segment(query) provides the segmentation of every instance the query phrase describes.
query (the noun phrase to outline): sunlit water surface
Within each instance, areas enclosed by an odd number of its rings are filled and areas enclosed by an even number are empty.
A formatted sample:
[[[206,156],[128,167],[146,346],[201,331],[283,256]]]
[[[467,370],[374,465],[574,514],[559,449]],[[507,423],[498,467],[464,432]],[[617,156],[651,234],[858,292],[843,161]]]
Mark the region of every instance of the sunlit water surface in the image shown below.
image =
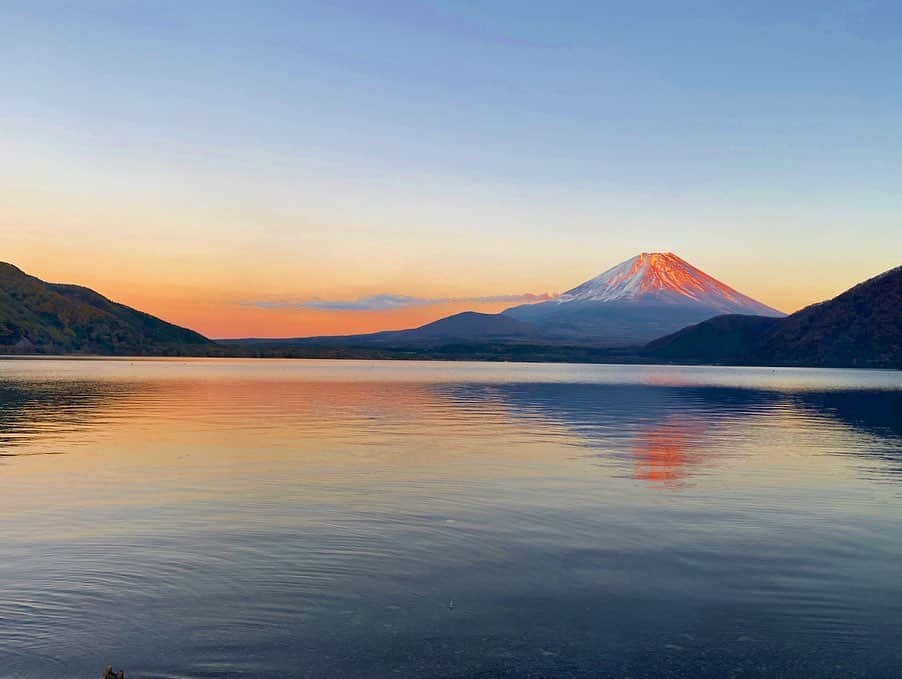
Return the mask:
[[[106,663],[124,668],[128,677],[336,677],[902,677],[902,372],[391,362],[185,360],[0,360],[0,677],[97,677]]]

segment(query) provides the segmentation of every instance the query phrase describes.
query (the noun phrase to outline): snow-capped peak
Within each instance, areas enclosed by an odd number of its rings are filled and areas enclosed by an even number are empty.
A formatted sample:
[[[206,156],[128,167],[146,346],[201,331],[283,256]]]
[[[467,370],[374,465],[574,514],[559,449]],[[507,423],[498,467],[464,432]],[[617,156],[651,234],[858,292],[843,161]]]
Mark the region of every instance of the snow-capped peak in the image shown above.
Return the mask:
[[[694,303],[720,310],[726,313],[774,314],[779,312],[742,294],[705,273],[671,252],[643,253],[621,263],[590,280],[566,292],[557,299],[557,303],[582,302],[625,302]]]

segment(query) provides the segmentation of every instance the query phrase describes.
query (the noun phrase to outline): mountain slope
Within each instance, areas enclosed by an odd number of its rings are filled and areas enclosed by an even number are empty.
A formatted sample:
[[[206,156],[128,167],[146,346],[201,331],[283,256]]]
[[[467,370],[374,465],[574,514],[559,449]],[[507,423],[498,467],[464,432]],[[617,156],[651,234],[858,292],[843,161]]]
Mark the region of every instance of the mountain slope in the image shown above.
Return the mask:
[[[379,339],[389,341],[445,341],[456,340],[513,339],[530,336],[534,332],[529,325],[519,320],[498,314],[489,314],[477,312],[464,312],[445,317],[417,328],[409,330],[379,333]]]
[[[536,334],[529,325],[516,319],[501,315],[476,312],[463,312],[437,320],[416,328],[355,335],[310,337],[305,338],[221,340],[222,344],[241,345],[309,345],[332,346],[421,346],[465,342],[502,341],[514,341],[532,337]]]
[[[171,353],[191,353],[202,347],[213,346],[212,342],[196,332],[173,325],[148,314],[111,301],[90,289],[74,285],[47,283],[27,274],[10,264],[0,262],[0,353],[65,353],[153,355]]]
[[[608,345],[641,343],[715,316],[726,313],[780,316],[780,312],[752,299],[715,279],[674,254],[667,253],[643,253],[611,268],[594,278],[566,292],[554,300],[537,304],[519,306],[504,310],[504,314],[531,324],[548,337],[589,340]]]
[[[772,332],[782,319],[772,317],[729,314],[715,317],[701,323],[693,325],[651,342],[642,351],[643,355],[662,360],[680,362],[729,363],[738,357],[749,356],[758,346],[765,333]]]
[[[832,366],[902,366],[902,265],[857,285],[831,300],[810,306],[789,316],[780,323],[776,332],[766,336],[754,355],[755,360],[780,365],[806,364]]]
[[[779,315],[779,312],[733,289],[693,266],[673,253],[642,253],[608,270],[558,297],[553,303],[560,304],[575,302],[609,302],[696,304],[727,313],[738,312]]]
[[[902,267],[897,267],[849,289],[833,299],[807,307],[783,319],[725,316],[712,319],[649,343],[641,352],[646,358],[704,363],[715,362],[740,364],[837,367],[902,367]]]

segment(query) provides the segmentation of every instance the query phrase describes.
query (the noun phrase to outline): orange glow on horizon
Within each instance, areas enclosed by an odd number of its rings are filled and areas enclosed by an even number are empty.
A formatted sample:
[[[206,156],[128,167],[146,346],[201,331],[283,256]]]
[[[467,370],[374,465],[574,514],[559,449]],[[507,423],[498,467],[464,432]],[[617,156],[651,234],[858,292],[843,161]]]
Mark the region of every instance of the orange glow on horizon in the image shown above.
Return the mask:
[[[495,314],[513,305],[509,302],[480,304],[469,302],[453,302],[378,311],[330,311],[290,308],[264,308],[239,304],[225,305],[206,305],[191,301],[174,302],[164,305],[154,305],[151,299],[140,308],[168,321],[197,331],[212,339],[221,339],[251,337],[301,337],[323,335],[359,334],[386,330],[399,330],[417,327],[446,316],[464,311],[477,311]]]
[[[562,260],[538,267],[525,255],[500,269],[485,265],[432,262],[378,269],[370,260],[368,270],[331,266],[327,257],[303,262],[303,276],[298,273],[299,262],[288,252],[250,251],[248,257],[217,250],[223,246],[214,243],[203,253],[193,246],[184,252],[157,246],[157,250],[138,248],[120,250],[98,240],[70,241],[52,238],[50,232],[40,230],[7,249],[1,258],[46,281],[84,285],[111,299],[213,338],[262,337],[294,337],[361,333],[412,328],[460,311],[500,312],[515,302],[478,303],[462,301],[377,311],[327,311],[298,308],[258,308],[242,303],[250,299],[309,299],[319,296],[331,299],[349,299],[386,292],[434,298],[475,296],[482,294],[566,290],[598,274],[612,260],[576,268]],[[843,280],[838,280],[836,269],[798,274],[793,279],[778,274],[761,277],[735,269],[733,260],[728,260],[726,273],[699,261],[700,268],[752,298],[787,313],[834,296],[881,270],[845,271]],[[692,264],[692,253],[684,253]]]
[[[115,301],[151,314],[171,323],[194,330],[212,339],[255,337],[285,338],[324,335],[356,334],[413,328],[465,310],[496,314],[518,302],[497,302],[481,303],[462,301],[417,305],[399,309],[364,311],[334,311],[286,307],[265,308],[242,303],[235,292],[229,295],[191,288],[159,289],[136,284],[114,284],[108,280],[93,281],[73,280],[74,276],[38,276],[46,280],[84,285]],[[771,305],[782,310],[795,311],[810,302],[797,302]]]

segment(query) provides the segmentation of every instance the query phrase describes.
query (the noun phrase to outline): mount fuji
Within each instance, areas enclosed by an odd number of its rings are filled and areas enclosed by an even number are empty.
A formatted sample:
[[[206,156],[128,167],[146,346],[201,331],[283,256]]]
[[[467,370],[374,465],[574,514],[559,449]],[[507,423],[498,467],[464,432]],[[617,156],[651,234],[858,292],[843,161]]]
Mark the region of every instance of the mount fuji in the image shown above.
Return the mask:
[[[293,346],[366,349],[372,352],[394,350],[407,358],[456,347],[461,355],[484,355],[497,358],[508,354],[494,353],[485,348],[545,347],[553,351],[529,354],[558,361],[564,349],[576,351],[566,355],[574,360],[591,360],[579,351],[636,348],[650,341],[723,314],[733,314],[781,317],[785,315],[725,285],[672,253],[642,253],[549,301],[512,307],[499,314],[464,312],[445,317],[416,328],[352,335],[297,338],[224,340],[225,345],[239,345],[274,351]]]
[[[599,345],[616,346],[648,341],[721,314],[738,314],[780,317],[784,314],[741,293],[712,277],[671,252],[640,253],[550,301],[513,307],[506,310],[501,314],[526,323],[546,338],[561,341],[589,341]]]

